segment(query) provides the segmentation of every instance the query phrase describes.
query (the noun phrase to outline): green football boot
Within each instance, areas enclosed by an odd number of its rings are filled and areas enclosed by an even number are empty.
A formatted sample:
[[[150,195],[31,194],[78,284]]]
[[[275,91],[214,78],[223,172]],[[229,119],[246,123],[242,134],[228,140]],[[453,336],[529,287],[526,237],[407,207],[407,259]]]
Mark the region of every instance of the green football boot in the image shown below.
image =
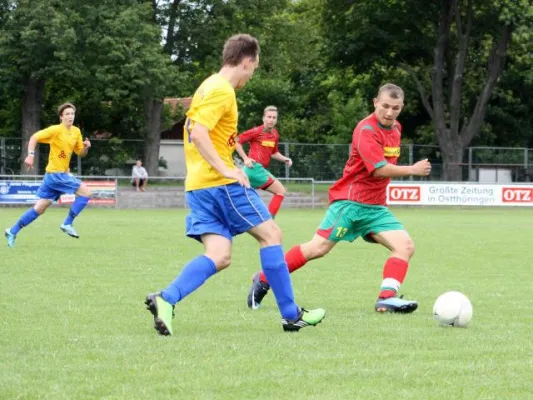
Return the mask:
[[[148,309],[152,314],[154,318],[154,327],[159,334],[165,336],[169,336],[173,334],[172,327],[172,320],[174,316],[174,306],[169,303],[162,298],[161,293],[157,293],[149,294],[146,298],[145,303]]]
[[[326,315],[326,311],[321,308],[311,310],[307,310],[301,307],[297,320],[292,320],[282,319],[282,324],[284,331],[290,332],[294,332],[298,331],[302,328],[310,326],[315,326],[320,323],[324,319]]]

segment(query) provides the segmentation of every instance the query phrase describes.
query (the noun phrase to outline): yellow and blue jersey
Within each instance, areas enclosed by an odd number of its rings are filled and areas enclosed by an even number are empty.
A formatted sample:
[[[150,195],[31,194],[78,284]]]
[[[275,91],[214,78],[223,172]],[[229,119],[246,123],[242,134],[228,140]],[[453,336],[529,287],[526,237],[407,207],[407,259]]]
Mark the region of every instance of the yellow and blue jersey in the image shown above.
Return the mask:
[[[38,142],[48,144],[50,145],[50,150],[48,163],[45,171],[49,173],[67,172],[69,168],[71,157],[73,152],[79,154],[83,149],[83,141],[80,129],[74,126],[69,129],[64,124],[58,124],[39,131],[35,134]]]
[[[235,180],[226,178],[222,175],[207,162],[190,139],[190,134],[196,122],[208,128],[211,140],[219,156],[228,167],[235,168],[233,160],[237,131],[238,114],[235,90],[229,82],[219,74],[213,74],[202,83],[194,94],[184,127],[184,148],[187,171],[186,182],[186,191],[201,189],[224,185],[236,182]]]

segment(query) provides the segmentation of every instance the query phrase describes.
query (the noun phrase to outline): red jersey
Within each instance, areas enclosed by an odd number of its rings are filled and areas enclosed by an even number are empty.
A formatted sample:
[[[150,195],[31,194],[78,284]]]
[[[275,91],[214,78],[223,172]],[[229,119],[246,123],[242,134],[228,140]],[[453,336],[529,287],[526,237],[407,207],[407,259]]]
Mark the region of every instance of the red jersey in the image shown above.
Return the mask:
[[[347,200],[370,205],[386,205],[386,191],[391,178],[372,177],[373,171],[389,163],[395,165],[400,155],[401,133],[401,125],[396,121],[392,127],[384,127],[379,123],[374,113],[358,123],[353,133],[350,157],[345,166],[342,177],[332,185],[329,191],[329,199],[330,203],[336,200]]]
[[[238,141],[241,145],[250,142],[250,149],[248,155],[248,157],[259,163],[267,170],[271,160],[271,155],[277,153],[278,151],[279,134],[277,130],[273,128],[270,132],[265,130],[264,125],[256,127],[244,132],[238,136]]]

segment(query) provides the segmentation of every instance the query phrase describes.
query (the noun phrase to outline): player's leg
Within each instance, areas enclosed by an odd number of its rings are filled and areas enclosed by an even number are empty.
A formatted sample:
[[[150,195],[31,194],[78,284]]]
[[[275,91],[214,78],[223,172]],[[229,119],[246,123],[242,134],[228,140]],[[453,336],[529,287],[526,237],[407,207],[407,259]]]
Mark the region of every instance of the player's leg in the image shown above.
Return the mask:
[[[218,271],[229,266],[231,259],[232,235],[220,216],[220,210],[214,199],[221,196],[220,189],[216,188],[202,189],[186,193],[186,199],[191,211],[186,220],[186,235],[200,241],[204,244],[204,254],[195,258],[185,265],[182,271],[163,291],[148,295],[145,302],[149,311],[153,314],[155,329],[162,335],[172,335],[171,323],[175,304],[200,287],[204,282]]]
[[[246,232],[252,235],[260,243],[260,256],[262,268],[268,278],[277,301],[282,319],[282,323],[284,331],[294,331],[304,327],[318,324],[325,317],[324,309],[310,310],[301,309],[294,300],[292,285],[285,261],[281,244],[282,240],[282,232],[273,220],[268,210],[254,189],[248,189],[236,183],[223,186],[216,197],[221,216],[233,236]]]
[[[20,230],[30,224],[42,214],[45,212],[48,207],[52,204],[52,200],[46,199],[39,199],[33,207],[25,212],[19,219],[12,227],[5,230],[5,236],[9,247],[14,247],[15,243],[16,237]]]
[[[313,238],[308,242],[293,247],[285,253],[285,259],[289,273],[296,271],[312,260],[323,257],[334,247],[336,243],[323,237],[316,233]],[[252,278],[252,285],[249,292],[247,302],[249,308],[258,309],[263,299],[266,295],[270,288],[267,278],[263,271],[258,271]]]
[[[260,256],[263,273],[266,275],[275,297],[282,319],[282,323],[284,331],[297,331],[303,327],[314,326],[321,322],[325,316],[325,310],[320,308],[312,310],[307,310],[299,307],[295,302],[291,279],[285,261],[283,251],[281,244],[282,240],[282,234],[280,229],[273,220],[268,220],[256,226],[248,231],[253,237],[257,239],[260,245]]]
[[[346,240],[354,241],[357,236],[351,231],[352,223],[350,217],[350,213],[345,202],[334,202],[329,207],[317,231],[312,240],[306,243],[292,247],[285,255],[289,274],[299,269],[311,260],[325,256],[339,241]],[[267,278],[263,272],[257,272],[252,279],[252,285],[249,291],[247,300],[248,308],[257,309],[270,288]]]
[[[284,199],[284,195],[286,191],[283,185],[267,170],[259,163],[254,163],[252,168],[244,167],[243,170],[249,179],[251,186],[256,189],[260,189],[268,191],[274,194],[268,206],[268,210],[274,218],[279,210]]]
[[[20,230],[31,223],[47,210],[46,209],[52,204],[52,202],[58,198],[61,192],[56,191],[51,184],[53,180],[50,174],[46,173],[36,195],[39,199],[33,207],[24,213],[16,223],[10,228],[5,230],[5,236],[9,247],[14,247],[16,237]]]
[[[145,179],[142,179],[141,191],[145,191],[146,189],[148,178],[143,178]]]
[[[74,177],[68,174],[58,174],[57,183],[65,193],[75,193],[76,197],[72,205],[66,218],[60,228],[64,232],[70,236],[76,238],[80,238],[73,226],[74,219],[81,213],[88,203],[92,194],[91,189]]]
[[[286,191],[285,187],[283,185],[279,180],[275,179],[273,182],[264,189],[265,190],[274,194],[268,206],[269,211],[273,217],[275,217],[280,208],[285,197]],[[271,175],[269,179],[274,179]]]
[[[214,234],[205,234],[200,236],[205,248],[204,254],[197,257],[187,263],[177,277],[163,290],[159,293],[149,294],[145,302],[154,316],[154,328],[162,335],[172,335],[172,326],[173,310],[176,304],[201,286],[212,276],[217,272],[226,268],[230,265],[231,259],[231,250],[232,244],[231,240],[226,237]]]
[[[135,178],[134,180],[134,184],[136,188],[136,191],[140,191],[140,178]]]
[[[418,306],[417,302],[408,300],[398,297],[398,293],[407,273],[409,261],[414,253],[415,248],[412,240],[399,221],[394,217],[390,211],[385,209],[369,229],[370,231],[366,237],[370,236],[372,240],[387,248],[391,252],[383,267],[383,277],[377,302],[375,307],[377,312],[396,312],[409,313],[415,311]]]

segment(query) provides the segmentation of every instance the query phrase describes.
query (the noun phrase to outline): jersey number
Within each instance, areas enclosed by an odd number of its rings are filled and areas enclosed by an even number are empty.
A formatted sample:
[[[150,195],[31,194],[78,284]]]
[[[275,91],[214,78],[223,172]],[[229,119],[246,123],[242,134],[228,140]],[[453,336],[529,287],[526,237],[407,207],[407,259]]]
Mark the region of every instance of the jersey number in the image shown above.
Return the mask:
[[[341,226],[342,227],[337,227],[336,237],[341,238],[347,233],[348,229]]]
[[[227,143],[229,147],[231,147],[235,146],[236,142],[236,133],[233,133],[228,140],[228,142]]]

